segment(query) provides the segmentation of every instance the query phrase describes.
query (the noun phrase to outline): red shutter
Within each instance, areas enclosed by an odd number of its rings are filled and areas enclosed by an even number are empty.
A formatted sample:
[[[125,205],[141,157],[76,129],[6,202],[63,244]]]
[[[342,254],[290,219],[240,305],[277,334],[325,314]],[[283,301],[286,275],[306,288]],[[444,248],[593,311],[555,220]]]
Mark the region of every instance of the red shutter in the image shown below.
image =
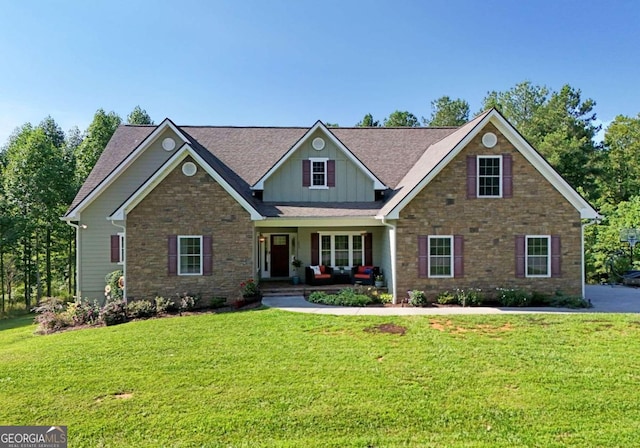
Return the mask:
[[[418,236],[418,276],[422,278],[428,277],[428,236]]]
[[[303,160],[302,163],[302,179],[303,187],[309,187],[311,184],[311,161],[309,160]]]
[[[330,187],[335,187],[335,160],[328,160],[327,163],[327,186]]]
[[[311,265],[318,265],[320,264],[319,259],[319,234],[317,233],[312,233],[311,236]]]
[[[464,237],[461,235],[454,235],[454,277],[458,278],[464,276],[464,261],[463,257],[464,249]]]
[[[551,277],[561,277],[561,245],[560,236],[556,235],[551,235]]]
[[[202,236],[203,263],[203,267],[202,271],[204,276],[212,276],[212,236]]]
[[[364,239],[364,248],[365,254],[364,265],[369,266],[373,266],[372,247],[372,234],[370,233],[366,233]]]
[[[515,238],[515,267],[516,277],[520,278],[525,277],[525,235],[517,235]]]
[[[121,261],[120,258],[120,239],[119,235],[111,235],[110,238],[110,259],[112,263],[117,263]]]
[[[503,173],[502,186],[503,189],[502,194],[504,198],[511,198],[513,194],[512,190],[513,190],[512,162],[512,154],[503,154],[502,159],[502,169]]]
[[[177,235],[168,235],[168,275],[171,276],[177,275],[178,252],[177,245]]]
[[[467,199],[472,199],[477,197],[477,167],[476,156],[471,155],[467,157]]]

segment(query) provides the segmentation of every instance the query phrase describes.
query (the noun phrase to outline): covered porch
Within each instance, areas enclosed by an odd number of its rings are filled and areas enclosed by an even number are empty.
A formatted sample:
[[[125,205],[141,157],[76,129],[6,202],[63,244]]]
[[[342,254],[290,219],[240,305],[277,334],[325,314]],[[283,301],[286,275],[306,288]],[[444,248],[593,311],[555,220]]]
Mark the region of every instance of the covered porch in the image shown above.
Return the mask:
[[[391,293],[394,279],[391,253],[395,252],[392,247],[395,236],[395,229],[373,218],[321,219],[274,220],[278,225],[270,220],[258,221],[255,228],[255,270],[263,285],[272,289],[276,286],[287,291],[292,291],[295,285],[304,293],[308,289],[317,290],[322,287],[331,290],[338,290],[353,284],[359,280],[353,276],[353,270],[359,266],[373,266],[384,278],[384,285]],[[327,266],[326,272],[330,272],[330,277],[326,284],[316,284],[309,277],[309,266]],[[299,260],[300,266],[294,266],[293,260]]]

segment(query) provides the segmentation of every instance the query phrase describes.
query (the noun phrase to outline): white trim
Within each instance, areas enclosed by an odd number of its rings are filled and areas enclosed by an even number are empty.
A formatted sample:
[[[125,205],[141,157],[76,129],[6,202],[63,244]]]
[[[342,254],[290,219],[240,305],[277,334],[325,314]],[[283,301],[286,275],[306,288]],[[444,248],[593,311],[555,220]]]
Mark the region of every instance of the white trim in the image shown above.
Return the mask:
[[[189,144],[185,144],[169,159],[141,186],[115,211],[111,215],[106,218],[110,220],[125,220],[126,215],[142,201],[156,186],[162,182],[170,172],[174,169],[189,155],[248,212],[250,213],[252,220],[260,220],[264,218],[234,189],[207,163],[197,154]]]
[[[323,158],[311,157],[308,159],[310,162],[310,184],[309,189],[328,189],[328,163],[329,158]],[[323,163],[323,168],[324,184],[314,184],[314,163]]]
[[[361,236],[361,258],[363,266],[365,262],[365,245],[364,234],[360,231],[337,231],[319,231],[319,261],[322,265],[322,236],[331,236],[330,250],[331,256],[331,262],[330,266],[335,267],[341,266],[350,269],[354,266],[353,256],[354,252],[353,243],[353,236]],[[348,236],[348,249],[349,265],[336,265],[335,260],[335,236]]]
[[[502,155],[477,155],[476,158],[476,197],[480,199],[487,198],[503,198],[503,159]],[[498,175],[499,183],[499,195],[480,195],[480,159],[499,159],[499,171]]]
[[[454,235],[428,235],[427,257],[428,263],[428,278],[454,278]],[[450,275],[432,275],[431,272],[432,265],[431,258],[431,239],[448,239],[450,242]],[[437,257],[444,258],[444,256],[436,255],[434,256]]]
[[[183,140],[183,144],[189,141],[179,129],[166,117],[148,137],[143,140],[130,154],[77,205],[65,215],[64,220],[79,220],[81,211],[85,208],[92,202],[106,189],[158,138],[160,134],[168,128],[170,129]]]
[[[372,217],[311,217],[307,218],[303,217],[269,217],[255,223],[256,228],[282,227],[367,227],[382,227],[381,221]]]
[[[536,169],[580,212],[581,218],[586,219],[595,219],[600,217],[596,210],[561,177],[549,164],[517,131],[511,124],[493,108],[474,126],[434,168],[417,184],[413,186],[411,191],[405,196],[384,216],[388,219],[399,219],[399,215],[403,208],[408,204],[445,168],[490,121]]]
[[[302,146],[311,136],[316,130],[320,130],[325,136],[345,154],[350,161],[356,165],[373,181],[375,190],[386,190],[388,187],[383,183],[338,139],[335,136],[321,121],[317,121],[279,160],[252,186],[252,190],[264,190],[264,182],[270,177]]]
[[[119,238],[119,260],[117,264],[122,265],[126,264],[125,263],[125,233],[123,232],[118,232],[117,234]]]
[[[551,260],[552,256],[551,249],[551,235],[525,235],[525,278],[551,278]],[[529,275],[528,270],[529,259],[528,246],[528,240],[533,238],[542,239],[547,239],[547,274],[543,275]],[[542,257],[535,255],[531,255],[540,258]]]
[[[203,276],[203,239],[202,235],[177,235],[177,276]],[[181,248],[181,240],[186,238],[193,239],[198,239],[200,247],[199,250],[199,272],[187,273],[181,273],[181,259],[182,255]],[[192,256],[194,255],[185,254],[185,256]]]

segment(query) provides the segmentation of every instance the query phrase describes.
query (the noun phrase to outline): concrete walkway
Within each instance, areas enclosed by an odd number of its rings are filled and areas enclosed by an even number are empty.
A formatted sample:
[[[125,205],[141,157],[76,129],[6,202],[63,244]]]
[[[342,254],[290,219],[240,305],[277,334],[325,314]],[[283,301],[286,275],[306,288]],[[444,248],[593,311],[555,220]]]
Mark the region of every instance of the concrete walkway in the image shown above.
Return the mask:
[[[592,302],[594,308],[577,310],[562,308],[532,308],[460,307],[441,308],[397,307],[340,307],[323,305],[307,302],[302,296],[282,297],[264,297],[262,303],[266,306],[293,312],[338,315],[438,315],[465,314],[516,314],[539,313],[589,313],[596,312],[619,313],[640,313],[640,289],[620,286],[587,285],[586,290],[586,298]]]

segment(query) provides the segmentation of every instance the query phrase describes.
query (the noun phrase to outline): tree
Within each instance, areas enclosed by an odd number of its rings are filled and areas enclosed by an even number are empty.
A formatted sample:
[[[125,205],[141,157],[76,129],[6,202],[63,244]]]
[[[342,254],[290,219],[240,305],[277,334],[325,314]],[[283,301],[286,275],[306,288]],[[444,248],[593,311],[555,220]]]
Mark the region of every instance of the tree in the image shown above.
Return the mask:
[[[78,184],[82,184],[93,168],[116,129],[121,123],[121,118],[114,112],[106,113],[103,109],[99,109],[96,113],[92,122],[85,133],[85,137],[82,142],[78,147],[76,153],[76,179]]]
[[[460,126],[469,121],[469,104],[464,100],[458,98],[454,100],[447,96],[443,96],[431,102],[432,113],[429,119],[423,119],[424,126]]]
[[[485,108],[496,107],[571,185],[591,200],[597,199],[598,195],[596,180],[600,155],[599,150],[593,139],[599,128],[595,123],[594,100],[581,100],[581,91],[568,85],[563,86],[559,92],[551,92],[545,87],[532,85],[529,81],[518,84],[507,92],[490,92],[483,102]]]
[[[392,113],[385,119],[383,123],[385,127],[419,127],[420,124],[416,116],[411,113],[407,111],[401,111],[397,110]]]
[[[640,194],[640,114],[635,118],[619,115],[614,120],[607,128],[604,140],[604,159],[602,176],[600,177],[603,200],[613,204],[624,201],[629,201],[632,196]]]
[[[133,110],[127,117],[127,123],[134,125],[153,125],[154,123],[150,116],[149,116],[147,112],[138,105]]]
[[[355,125],[357,127],[379,127],[381,126],[379,121],[378,120],[374,120],[372,114],[368,113],[369,114],[366,114],[362,120]]]

